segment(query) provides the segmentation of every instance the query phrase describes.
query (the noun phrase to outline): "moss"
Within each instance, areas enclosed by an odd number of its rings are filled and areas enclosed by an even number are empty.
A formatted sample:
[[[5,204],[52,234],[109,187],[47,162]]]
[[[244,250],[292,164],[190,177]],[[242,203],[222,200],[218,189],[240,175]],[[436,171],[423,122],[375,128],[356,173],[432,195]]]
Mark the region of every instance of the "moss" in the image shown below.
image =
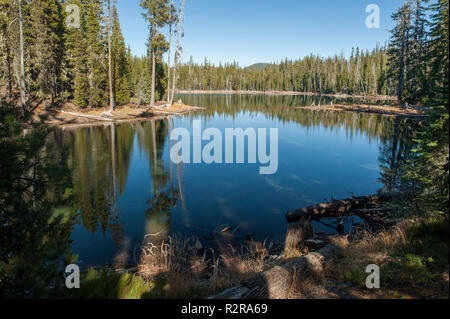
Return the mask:
[[[395,229],[383,233],[376,237],[371,237],[362,240],[360,245],[353,246],[337,255],[335,264],[330,266],[330,273],[337,277],[337,283],[345,289],[349,288],[356,289],[370,298],[375,295],[388,298],[448,298],[449,246],[449,222],[444,218],[427,218],[419,221],[408,223],[401,227],[404,236],[396,236]],[[375,291],[367,290],[365,282],[368,275],[365,272],[365,267],[370,264],[378,264],[380,268],[381,290]]]
[[[153,287],[151,283],[146,282],[143,278],[133,274],[118,274],[108,271],[98,271],[91,269],[81,278],[80,289],[76,290],[71,290],[69,297],[77,299],[140,299],[149,294]]]
[[[408,231],[408,237],[409,241],[407,245],[403,245],[399,247],[392,252],[390,260],[381,267],[382,279],[383,286],[387,288],[398,289],[409,287],[420,287],[437,282],[442,281],[442,274],[449,271],[449,223],[445,220],[430,220],[414,224]]]
[[[339,279],[343,282],[353,287],[364,288],[366,287],[366,279],[367,275],[363,270],[359,269],[349,269],[340,274]]]

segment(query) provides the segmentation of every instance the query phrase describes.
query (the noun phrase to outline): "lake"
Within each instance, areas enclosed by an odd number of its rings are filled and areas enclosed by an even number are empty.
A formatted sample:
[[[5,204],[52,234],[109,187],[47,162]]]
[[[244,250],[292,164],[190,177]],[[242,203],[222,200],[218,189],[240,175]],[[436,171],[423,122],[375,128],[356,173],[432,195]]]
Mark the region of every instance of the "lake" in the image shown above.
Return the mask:
[[[233,231],[232,242],[238,242],[248,235],[259,241],[266,239],[282,243],[287,228],[285,213],[289,210],[339,198],[372,194],[381,189],[392,190],[397,182],[395,175],[410,150],[411,128],[407,121],[379,115],[303,110],[295,107],[309,105],[326,105],[332,102],[351,103],[351,100],[337,101],[330,98],[304,96],[220,95],[182,95],[175,97],[190,105],[205,107],[205,110],[163,120],[77,128],[57,129],[55,142],[66,146],[70,149],[69,163],[73,176],[73,197],[78,220],[72,234],[72,249],[79,257],[79,264],[84,267],[110,263],[120,254],[127,253],[130,262],[138,260],[140,244],[147,235],[178,233],[196,236],[208,247],[212,231],[232,227]],[[169,153],[173,142],[168,140],[172,129],[181,127],[192,131],[193,120],[201,120],[203,128],[214,127],[223,131],[227,128],[279,128],[279,164],[275,175],[259,175],[259,164],[172,164]],[[332,230],[323,225],[314,224],[316,231],[326,233]],[[346,221],[348,228],[355,220]]]

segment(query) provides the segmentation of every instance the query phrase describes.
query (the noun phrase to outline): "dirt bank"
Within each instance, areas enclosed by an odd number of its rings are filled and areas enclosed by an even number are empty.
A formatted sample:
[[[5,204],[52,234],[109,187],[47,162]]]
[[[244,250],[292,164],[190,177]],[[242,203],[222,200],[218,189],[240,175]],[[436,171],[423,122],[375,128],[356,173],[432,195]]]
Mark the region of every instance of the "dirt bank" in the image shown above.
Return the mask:
[[[71,105],[65,105],[62,109],[54,110],[45,110],[38,108],[35,110],[33,118],[37,121],[41,115],[45,117],[45,123],[51,126],[61,126],[65,127],[76,126],[99,125],[109,123],[118,123],[138,121],[150,119],[161,119],[173,115],[180,115],[190,112],[202,110],[204,108],[195,107],[179,103],[175,103],[168,108],[164,106],[154,107],[146,107],[136,108],[133,104],[117,107],[113,112],[109,112],[107,107],[103,108],[89,109],[82,110]]]

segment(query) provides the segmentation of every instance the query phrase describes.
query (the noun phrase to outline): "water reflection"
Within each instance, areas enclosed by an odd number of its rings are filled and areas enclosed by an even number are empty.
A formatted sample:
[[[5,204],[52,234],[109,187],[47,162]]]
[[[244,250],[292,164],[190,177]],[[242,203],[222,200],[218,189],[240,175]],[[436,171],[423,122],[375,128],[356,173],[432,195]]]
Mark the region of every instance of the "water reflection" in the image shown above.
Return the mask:
[[[73,174],[73,197],[80,224],[73,235],[75,251],[86,264],[105,263],[117,256],[134,249],[143,241],[160,241],[173,231],[197,235],[203,230],[212,230],[221,225],[240,226],[241,236],[251,233],[258,241],[265,237],[282,238],[285,233],[283,213],[290,209],[308,205],[328,198],[348,196],[347,190],[363,195],[381,188],[389,191],[398,189],[403,181],[397,176],[402,166],[411,156],[413,125],[406,121],[379,115],[339,112],[298,110],[295,106],[330,103],[331,99],[314,97],[248,96],[179,96],[187,104],[206,107],[205,112],[188,114],[180,118],[72,129],[59,130],[54,138],[57,143],[68,146],[71,150],[69,164]],[[201,119],[209,126],[243,126],[247,125],[280,127],[280,171],[268,180],[261,179],[256,170],[247,165],[235,167],[172,164],[169,159],[170,133],[176,126],[190,127],[192,119]],[[375,147],[376,154],[371,156]]]
[[[173,124],[170,119],[165,120],[142,122],[136,124],[136,131],[140,148],[145,151],[148,156],[152,183],[151,198],[145,203],[151,207],[145,211],[146,221],[145,233],[146,232],[145,239],[156,241],[166,238],[171,228],[171,209],[177,205],[179,195],[182,191],[175,188],[174,185],[172,171],[172,164],[169,160],[169,172],[167,169],[163,157],[166,142]],[[177,174],[177,179],[179,182],[180,178]]]
[[[114,126],[109,127],[91,127],[87,129],[67,131],[63,133],[66,145],[70,145],[71,152],[70,165],[73,175],[73,183],[74,207],[80,215],[80,220],[87,231],[93,234],[100,230],[104,236],[109,232],[115,243],[120,244],[123,238],[123,230],[120,224],[117,206],[117,184],[116,175],[119,166],[119,189],[124,190],[129,161],[125,154],[131,154],[131,150],[126,151],[126,147],[132,147],[132,143],[128,144],[123,142],[126,137],[126,126],[116,131]],[[119,137],[118,141],[120,147],[116,147],[116,133]]]
[[[392,192],[401,191],[406,193],[414,191],[411,184],[412,181],[405,179],[404,169],[406,164],[408,164],[416,158],[417,154],[412,151],[416,145],[413,139],[415,138],[414,125],[404,120],[395,120],[393,124],[385,128],[383,135],[383,142],[380,146],[380,155],[379,159],[381,180],[383,185],[382,191],[387,192]]]

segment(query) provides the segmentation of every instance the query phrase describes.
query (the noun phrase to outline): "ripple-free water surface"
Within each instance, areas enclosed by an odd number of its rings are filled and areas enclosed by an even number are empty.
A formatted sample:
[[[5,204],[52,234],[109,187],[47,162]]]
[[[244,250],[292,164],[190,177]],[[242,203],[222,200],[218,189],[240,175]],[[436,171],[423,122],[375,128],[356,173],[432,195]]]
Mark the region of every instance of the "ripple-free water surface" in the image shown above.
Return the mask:
[[[186,104],[205,107],[204,111],[163,120],[61,130],[57,132],[60,141],[71,149],[69,162],[73,175],[73,192],[79,222],[72,234],[72,248],[80,257],[81,264],[85,266],[109,263],[121,252],[128,252],[131,259],[139,257],[139,244],[147,234],[178,232],[198,236],[206,241],[208,232],[226,226],[239,227],[235,237],[251,234],[255,240],[269,239],[282,242],[287,227],[284,214],[289,210],[336,198],[371,194],[393,182],[383,178],[384,168],[394,169],[399,166],[407,128],[397,120],[379,115],[302,110],[295,106],[330,104],[331,98],[293,97],[203,95],[195,96],[178,96]],[[193,120],[201,120],[203,129],[210,127],[218,128],[224,133],[225,128],[279,128],[279,171],[273,175],[259,175],[259,164],[172,164],[169,158],[170,147],[169,136],[172,126],[186,128],[192,132]],[[327,231],[326,226],[316,225],[317,231]]]

